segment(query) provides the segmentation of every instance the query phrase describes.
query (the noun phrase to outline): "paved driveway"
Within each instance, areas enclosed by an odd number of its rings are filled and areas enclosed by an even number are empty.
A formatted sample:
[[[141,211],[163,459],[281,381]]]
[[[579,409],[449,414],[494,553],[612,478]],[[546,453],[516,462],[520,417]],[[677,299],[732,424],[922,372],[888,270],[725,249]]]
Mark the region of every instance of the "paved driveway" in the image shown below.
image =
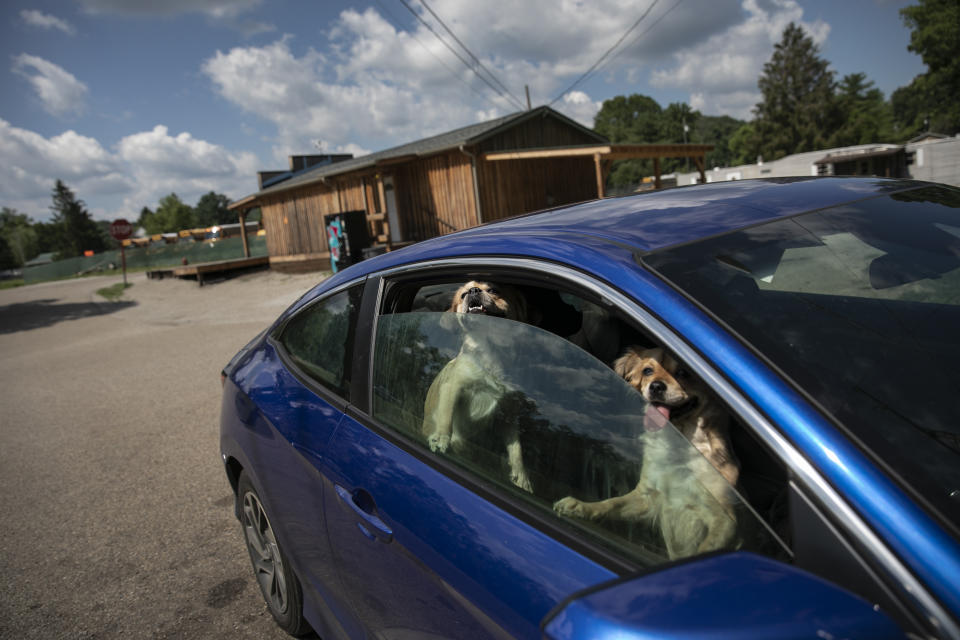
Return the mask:
[[[0,638],[288,638],[275,628],[254,582],[218,453],[219,371],[232,355],[288,305],[321,279],[319,274],[291,276],[263,271],[200,288],[186,280],[150,280],[135,274],[122,302],[107,303],[94,292],[120,279],[100,277],[0,291],[0,631]]]

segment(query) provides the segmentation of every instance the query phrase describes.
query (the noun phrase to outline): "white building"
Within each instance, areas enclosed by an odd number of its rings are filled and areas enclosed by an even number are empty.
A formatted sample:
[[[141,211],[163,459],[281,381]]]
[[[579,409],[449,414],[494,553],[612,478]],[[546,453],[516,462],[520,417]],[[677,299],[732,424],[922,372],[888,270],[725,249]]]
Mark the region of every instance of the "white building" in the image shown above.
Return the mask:
[[[960,135],[949,137],[936,134],[924,134],[903,145],[887,144],[870,144],[800,153],[769,162],[758,159],[758,163],[724,168],[717,167],[706,171],[706,182],[714,182],[757,178],[830,175],[865,175],[906,178],[945,183],[960,187]],[[677,185],[697,184],[701,176],[697,173],[677,173]]]

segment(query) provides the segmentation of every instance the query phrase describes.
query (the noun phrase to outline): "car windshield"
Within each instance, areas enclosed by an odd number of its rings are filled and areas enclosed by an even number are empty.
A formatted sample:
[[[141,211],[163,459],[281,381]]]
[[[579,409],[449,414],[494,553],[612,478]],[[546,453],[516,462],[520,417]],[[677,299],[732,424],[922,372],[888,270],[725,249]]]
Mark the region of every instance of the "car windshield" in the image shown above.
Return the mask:
[[[960,390],[960,190],[931,186],[797,216],[646,256],[643,261],[707,308],[803,389],[925,505],[956,533],[960,528],[960,424],[957,407]]]

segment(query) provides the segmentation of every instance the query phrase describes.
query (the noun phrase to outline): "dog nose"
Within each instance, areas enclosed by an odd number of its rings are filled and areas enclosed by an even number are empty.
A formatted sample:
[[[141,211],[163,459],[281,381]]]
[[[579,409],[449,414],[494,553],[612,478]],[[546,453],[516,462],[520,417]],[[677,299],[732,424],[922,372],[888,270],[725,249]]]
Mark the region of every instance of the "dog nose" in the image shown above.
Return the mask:
[[[651,395],[658,397],[662,397],[666,390],[666,385],[663,381],[657,380],[652,382],[651,382],[648,388]]]
[[[478,287],[474,287],[470,289],[469,289],[467,293],[471,295],[478,295],[482,293],[482,290]]]

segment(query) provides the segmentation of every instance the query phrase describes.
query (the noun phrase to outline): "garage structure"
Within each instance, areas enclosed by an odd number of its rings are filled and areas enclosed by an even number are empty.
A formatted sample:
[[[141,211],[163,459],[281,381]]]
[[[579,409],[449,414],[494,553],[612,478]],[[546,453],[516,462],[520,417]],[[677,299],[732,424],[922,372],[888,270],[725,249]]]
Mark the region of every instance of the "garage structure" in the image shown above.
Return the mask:
[[[539,107],[357,158],[338,156],[302,156],[291,158],[291,171],[260,173],[260,191],[230,204],[243,221],[248,212],[259,207],[272,268],[287,271],[303,271],[329,268],[330,260],[324,216],[362,210],[371,242],[385,250],[492,221],[532,211],[603,197],[605,177],[613,160],[624,158],[653,157],[657,166],[660,157],[691,157],[701,170],[709,145],[612,145],[604,137],[547,107]]]

